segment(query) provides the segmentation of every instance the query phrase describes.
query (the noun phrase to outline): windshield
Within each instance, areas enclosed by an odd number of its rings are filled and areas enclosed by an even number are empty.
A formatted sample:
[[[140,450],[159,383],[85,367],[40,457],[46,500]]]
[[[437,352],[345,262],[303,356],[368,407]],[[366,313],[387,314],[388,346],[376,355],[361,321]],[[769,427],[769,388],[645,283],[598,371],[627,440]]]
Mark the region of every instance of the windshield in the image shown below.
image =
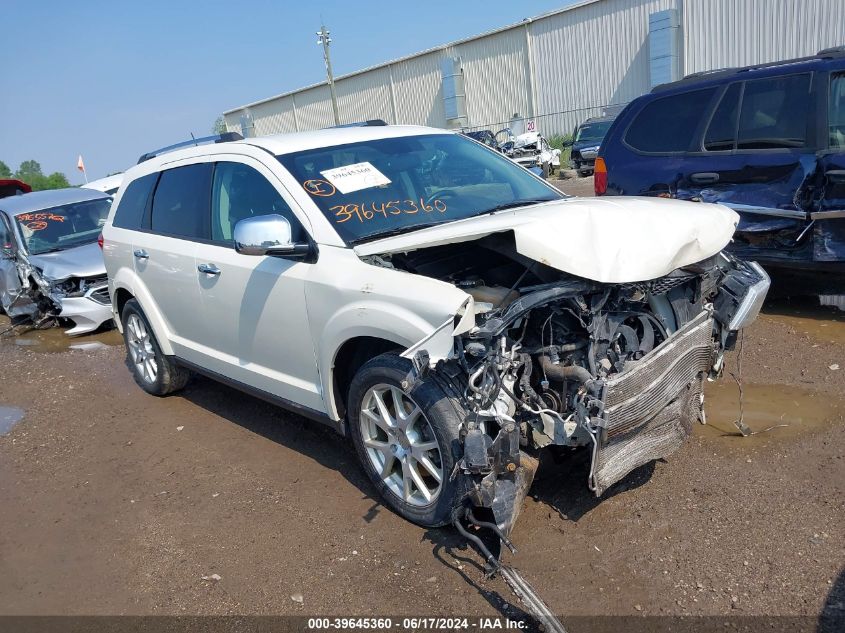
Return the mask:
[[[346,243],[350,244],[471,217],[508,207],[563,198],[562,194],[504,156],[456,133],[374,140],[283,155],[277,157],[300,183]]]
[[[584,125],[579,127],[575,141],[578,142],[593,142],[600,143],[603,139],[613,121],[607,121],[605,122],[595,123]]]
[[[20,214],[15,217],[29,254],[36,255],[69,248],[96,241],[109,212],[111,201],[110,197],[94,200],[64,205],[40,211]]]

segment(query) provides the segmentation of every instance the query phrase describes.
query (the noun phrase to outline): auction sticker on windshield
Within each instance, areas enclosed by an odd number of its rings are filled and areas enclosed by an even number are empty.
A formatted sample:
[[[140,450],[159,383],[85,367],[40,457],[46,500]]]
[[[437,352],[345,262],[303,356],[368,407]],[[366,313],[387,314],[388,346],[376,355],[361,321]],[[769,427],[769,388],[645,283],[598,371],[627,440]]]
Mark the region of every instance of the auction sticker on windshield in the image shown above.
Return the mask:
[[[369,188],[390,184],[392,180],[388,178],[369,162],[361,162],[320,172],[322,176],[332,184],[340,193],[345,194]]]

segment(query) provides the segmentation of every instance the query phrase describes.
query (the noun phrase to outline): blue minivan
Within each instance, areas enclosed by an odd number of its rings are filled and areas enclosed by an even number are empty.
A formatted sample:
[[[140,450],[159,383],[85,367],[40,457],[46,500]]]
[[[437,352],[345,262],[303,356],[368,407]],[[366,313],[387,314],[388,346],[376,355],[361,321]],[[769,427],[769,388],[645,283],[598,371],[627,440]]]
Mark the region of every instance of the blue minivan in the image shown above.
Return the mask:
[[[800,281],[802,292],[824,294],[845,292],[845,46],[820,52],[812,57],[748,67],[699,73],[659,87],[631,102],[615,120],[601,146],[595,169],[596,195],[654,196],[722,203],[736,210],[741,218],[731,249],[740,257],[755,260],[772,269],[783,282]]]

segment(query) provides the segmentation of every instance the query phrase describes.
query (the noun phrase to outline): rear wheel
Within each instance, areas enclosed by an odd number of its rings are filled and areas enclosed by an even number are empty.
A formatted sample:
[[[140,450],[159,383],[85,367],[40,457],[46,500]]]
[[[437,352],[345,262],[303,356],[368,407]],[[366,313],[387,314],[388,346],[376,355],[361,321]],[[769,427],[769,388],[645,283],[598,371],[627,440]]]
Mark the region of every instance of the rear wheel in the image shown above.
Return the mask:
[[[127,350],[127,362],[138,385],[150,394],[163,396],[183,388],[190,377],[190,371],[177,365],[174,360],[164,355],[142,310],[134,298],[126,302],[121,315],[125,345]]]
[[[349,430],[358,456],[366,473],[388,505],[406,519],[427,527],[441,526],[451,521],[452,510],[459,505],[466,490],[465,477],[449,478],[463,453],[458,434],[462,421],[454,402],[432,381],[424,381],[416,386],[411,395],[400,386],[408,374],[411,363],[392,353],[376,357],[361,368],[352,381],[349,397]]]

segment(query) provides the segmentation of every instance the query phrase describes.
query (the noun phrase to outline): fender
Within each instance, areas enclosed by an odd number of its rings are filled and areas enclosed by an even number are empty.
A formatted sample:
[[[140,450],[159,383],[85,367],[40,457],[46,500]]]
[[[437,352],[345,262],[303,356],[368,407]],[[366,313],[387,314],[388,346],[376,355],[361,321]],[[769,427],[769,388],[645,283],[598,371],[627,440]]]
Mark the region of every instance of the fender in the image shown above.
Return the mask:
[[[317,341],[317,356],[323,394],[329,416],[336,421],[340,419],[334,397],[333,383],[334,377],[334,366],[337,353],[346,342],[356,337],[372,337],[391,341],[406,349],[437,331],[441,323],[433,324],[407,309],[381,301],[360,300],[343,306],[330,317]]]
[[[122,325],[114,303],[114,298],[118,289],[125,289],[134,297],[141,307],[145,314],[163,354],[170,356],[175,355],[170,342],[171,334],[161,313],[158,309],[146,285],[134,271],[127,267],[120,267],[114,276],[110,278],[110,291],[112,298],[112,311],[116,314],[115,321],[122,333]]]

